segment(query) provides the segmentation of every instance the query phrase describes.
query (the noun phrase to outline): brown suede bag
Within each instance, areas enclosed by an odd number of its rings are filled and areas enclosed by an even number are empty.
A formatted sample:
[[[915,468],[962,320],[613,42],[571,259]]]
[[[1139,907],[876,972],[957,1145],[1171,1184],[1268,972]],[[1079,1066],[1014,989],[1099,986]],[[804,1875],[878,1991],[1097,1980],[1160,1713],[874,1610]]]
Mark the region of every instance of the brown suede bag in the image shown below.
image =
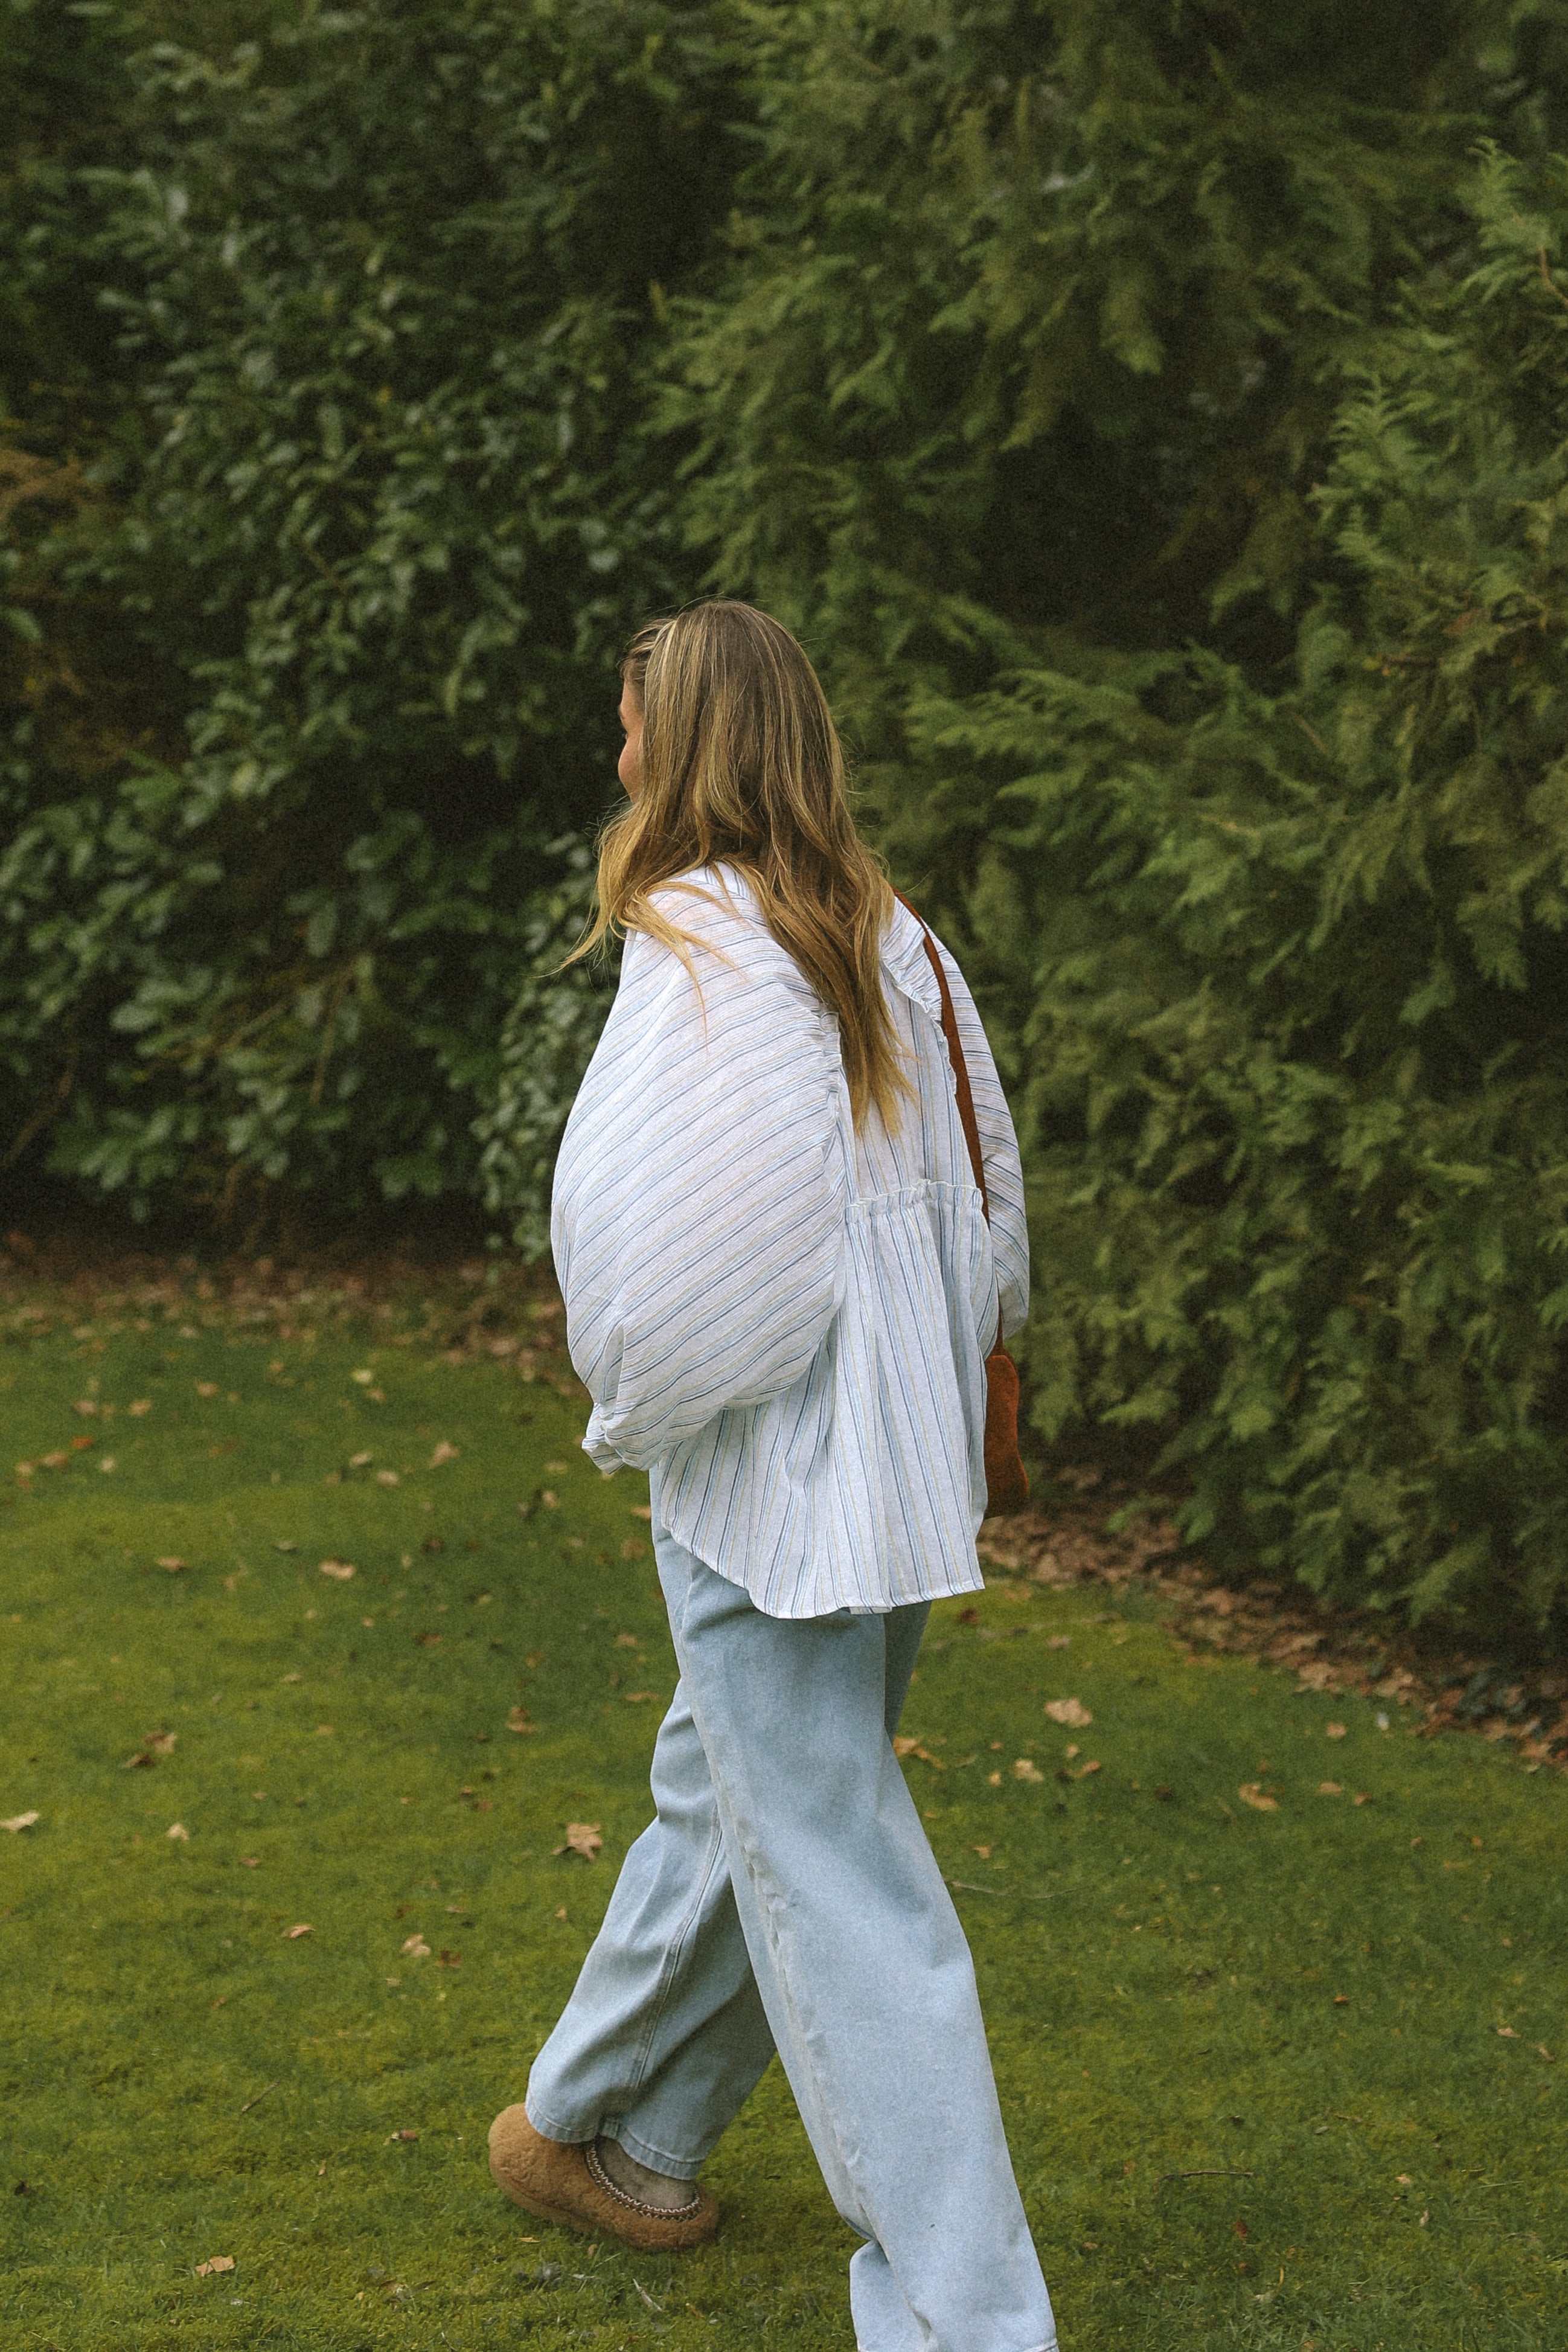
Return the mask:
[[[989,1516],[1016,1512],[1027,1505],[1030,1483],[1019,1450],[1019,1380],[1017,1366],[1003,1344],[999,1310],[996,1344],[987,1360],[987,1406],[984,1442],[984,1464]],[[923,942],[939,989],[942,1027],[955,1078],[956,1100],[984,1214],[989,1223],[988,1195],[969,1079],[947,978],[928,927],[902,895],[894,894],[921,925]]]

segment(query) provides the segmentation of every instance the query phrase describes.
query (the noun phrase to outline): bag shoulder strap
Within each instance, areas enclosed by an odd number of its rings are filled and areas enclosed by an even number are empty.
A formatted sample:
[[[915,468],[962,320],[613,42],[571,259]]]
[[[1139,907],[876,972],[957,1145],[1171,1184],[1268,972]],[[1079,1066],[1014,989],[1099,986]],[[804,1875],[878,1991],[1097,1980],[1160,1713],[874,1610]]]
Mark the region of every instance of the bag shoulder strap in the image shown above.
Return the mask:
[[[895,891],[894,895],[920,925],[924,948],[936,981],[941,1006],[941,1025],[954,1074],[956,1106],[966,1139],[976,1184],[980,1193],[983,1213],[989,1223],[988,1194],[969,1077],[947,977],[929,927],[903,894]]]

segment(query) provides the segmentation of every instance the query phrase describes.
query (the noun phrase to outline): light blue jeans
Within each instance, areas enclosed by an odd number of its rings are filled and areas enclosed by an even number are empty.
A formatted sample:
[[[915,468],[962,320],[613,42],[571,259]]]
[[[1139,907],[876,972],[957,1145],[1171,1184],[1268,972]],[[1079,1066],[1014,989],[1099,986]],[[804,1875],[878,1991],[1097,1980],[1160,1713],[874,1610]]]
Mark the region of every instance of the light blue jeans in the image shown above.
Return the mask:
[[[838,2211],[867,2242],[851,2260],[851,2296],[859,2352],[1050,2352],[1056,2341],[1051,2308],[1011,2170],[967,1942],[891,1745],[927,1614],[925,1605],[800,1621],[770,1619],[657,1526],[655,1547],[681,1675],[657,1739],[651,1779],[657,1817],[629,1851],[602,1924],[565,2011],[532,2067],[525,2103],[535,2129],[559,2142],[612,2135],[638,2161],[675,2178],[693,2178],[777,2051]]]

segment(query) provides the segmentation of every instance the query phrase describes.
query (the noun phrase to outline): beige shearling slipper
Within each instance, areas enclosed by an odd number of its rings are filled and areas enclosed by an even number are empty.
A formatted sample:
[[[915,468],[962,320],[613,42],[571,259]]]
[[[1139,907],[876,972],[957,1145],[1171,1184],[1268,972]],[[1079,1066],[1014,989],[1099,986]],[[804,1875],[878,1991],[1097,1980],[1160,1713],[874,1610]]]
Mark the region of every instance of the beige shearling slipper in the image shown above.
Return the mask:
[[[690,2203],[668,2211],[643,2202],[616,2187],[598,2162],[591,2144],[559,2143],[545,2138],[533,2128],[521,2102],[506,2107],[491,2125],[488,2138],[490,2169],[497,2184],[509,2198],[527,2211],[555,2223],[591,2233],[613,2236],[640,2252],[672,2252],[688,2250],[713,2238],[719,2211],[715,2199],[696,2182]]]

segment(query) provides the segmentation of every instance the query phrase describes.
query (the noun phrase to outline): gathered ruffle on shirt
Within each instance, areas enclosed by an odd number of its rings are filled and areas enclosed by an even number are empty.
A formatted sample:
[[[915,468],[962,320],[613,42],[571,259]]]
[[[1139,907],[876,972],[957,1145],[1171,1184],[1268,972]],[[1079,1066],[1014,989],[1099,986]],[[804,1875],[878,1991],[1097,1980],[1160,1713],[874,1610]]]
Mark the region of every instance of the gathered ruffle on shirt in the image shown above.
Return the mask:
[[[567,1126],[556,1173],[552,1232],[573,1363],[595,1402],[584,1445],[601,1467],[656,1471],[660,1515],[681,1543],[777,1617],[813,1617],[844,1607],[883,1609],[979,1587],[975,1536],[983,1513],[984,1360],[1001,1318],[1011,1330],[1027,1312],[1028,1252],[1018,1146],[984,1033],[956,967],[944,955],[971,1077],[992,1212],[988,1229],[957,1115],[936,984],[916,921],[899,907],[884,939],[881,968],[912,1094],[891,1130],[873,1117],[854,1133],[836,1022],[767,927],[743,878],[715,867],[657,893],[659,909],[694,938],[690,964],[642,933],[629,938],[618,996]]]

